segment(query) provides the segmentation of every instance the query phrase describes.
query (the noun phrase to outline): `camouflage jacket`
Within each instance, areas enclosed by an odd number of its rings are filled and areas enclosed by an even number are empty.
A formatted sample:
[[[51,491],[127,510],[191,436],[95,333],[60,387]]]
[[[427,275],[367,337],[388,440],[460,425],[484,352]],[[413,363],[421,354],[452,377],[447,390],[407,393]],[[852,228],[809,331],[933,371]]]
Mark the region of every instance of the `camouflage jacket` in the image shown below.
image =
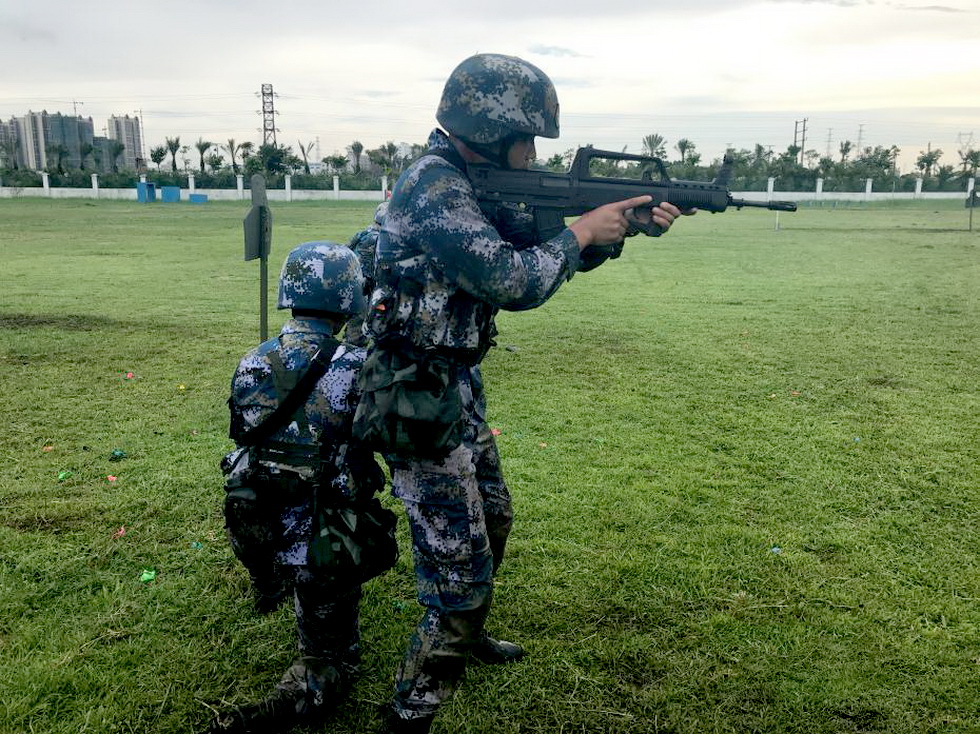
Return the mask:
[[[341,344],[334,352],[329,366],[306,401],[304,408],[282,424],[261,446],[251,449],[240,445],[221,462],[229,481],[247,482],[249,475],[257,471],[271,477],[284,472],[311,481],[319,480],[320,461],[329,462],[323,475],[329,477],[334,489],[344,496],[353,497],[357,491],[356,480],[349,469],[352,462],[372,460],[370,454],[350,447],[351,422],[359,397],[355,379],[365,356],[364,350]],[[321,345],[333,344],[330,325],[316,318],[295,318],[287,321],[278,337],[266,341],[248,353],[241,361],[232,379],[230,400],[230,437],[238,443],[245,432],[266,419],[309,366],[312,357]],[[321,445],[328,448],[321,457]]]
[[[362,272],[365,282],[366,292],[370,293],[374,286],[374,268],[376,248],[380,229],[376,224],[362,230],[354,235],[347,246],[356,253],[360,259]]]
[[[466,173],[466,165],[445,134],[436,129],[429,138],[429,151],[402,174],[395,185],[377,245],[376,286],[372,294],[368,328],[374,338],[400,333],[422,348],[437,347],[480,356],[495,333],[494,317],[498,309],[519,310],[539,306],[574,274],[579,265],[579,250],[575,236],[568,228],[548,242],[538,242],[528,215],[503,207],[482,211]]]

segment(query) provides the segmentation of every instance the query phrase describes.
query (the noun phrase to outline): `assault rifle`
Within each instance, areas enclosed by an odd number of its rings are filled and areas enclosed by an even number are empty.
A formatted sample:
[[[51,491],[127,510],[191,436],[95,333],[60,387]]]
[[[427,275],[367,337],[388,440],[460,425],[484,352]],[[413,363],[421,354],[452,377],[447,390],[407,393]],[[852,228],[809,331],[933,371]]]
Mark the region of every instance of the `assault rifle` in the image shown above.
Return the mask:
[[[727,188],[732,166],[731,158],[726,156],[718,175],[712,183],[670,179],[662,160],[653,157],[598,150],[590,146],[578,149],[568,174],[531,170],[504,170],[488,165],[476,164],[468,167],[469,176],[481,204],[510,203],[532,212],[539,233],[543,240],[551,239],[565,227],[564,217],[577,216],[602,205],[642,195],[652,196],[651,208],[663,202],[669,202],[683,210],[695,208],[715,213],[724,211],[728,208],[756,207],[779,211],[797,211],[796,203],[788,201],[753,201],[734,198]],[[663,230],[651,220],[643,221],[629,216],[633,234],[641,231],[650,236],[659,236]],[[619,173],[633,172],[636,178],[601,175],[604,170]]]

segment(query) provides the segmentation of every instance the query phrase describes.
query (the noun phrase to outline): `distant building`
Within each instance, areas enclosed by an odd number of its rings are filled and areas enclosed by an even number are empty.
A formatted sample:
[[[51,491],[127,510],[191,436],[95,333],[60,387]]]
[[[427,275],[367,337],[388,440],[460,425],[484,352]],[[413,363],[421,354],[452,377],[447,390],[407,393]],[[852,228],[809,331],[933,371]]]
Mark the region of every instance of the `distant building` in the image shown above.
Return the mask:
[[[117,160],[118,169],[131,169],[136,170],[146,166],[143,160],[140,122],[139,118],[126,115],[122,117],[116,116],[110,117],[108,121],[108,138],[124,144],[124,150]]]
[[[117,142],[103,136],[95,136],[93,140],[93,149],[92,154],[97,170],[102,173],[109,173],[113,172],[113,150],[112,146]],[[118,170],[122,170],[122,165],[117,163]],[[119,160],[122,158],[120,153]]]
[[[86,157],[91,151],[94,135],[94,126],[91,118],[71,117],[56,113],[50,114],[44,111],[39,113],[29,112],[26,116],[12,118],[17,142],[17,158],[20,166],[27,169],[42,170],[49,167],[56,168],[60,164],[62,168],[81,168],[83,147],[87,149]]]
[[[17,158],[17,135],[13,120],[9,122],[4,122],[0,119],[0,168],[8,168],[12,169],[20,167]]]
[[[0,122],[0,167],[17,168],[40,171],[57,169],[60,160],[61,169],[81,169],[106,173],[119,169],[140,169],[142,144],[139,118],[126,116],[110,116],[106,130],[108,137],[96,136],[92,119],[54,113],[29,111],[26,115],[12,117],[9,122]],[[114,155],[119,145],[123,146],[122,151]]]

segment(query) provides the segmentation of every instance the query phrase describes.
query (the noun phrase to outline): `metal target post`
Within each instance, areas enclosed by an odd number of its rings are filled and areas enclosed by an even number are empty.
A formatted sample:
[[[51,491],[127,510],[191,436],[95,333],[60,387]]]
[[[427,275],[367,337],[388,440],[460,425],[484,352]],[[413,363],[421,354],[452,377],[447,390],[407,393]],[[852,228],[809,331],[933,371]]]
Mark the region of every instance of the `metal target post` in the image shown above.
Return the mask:
[[[967,191],[967,200],[966,204],[969,209],[969,226],[968,231],[973,232],[973,211],[977,204],[978,199],[977,195],[977,191],[975,187],[975,178],[970,178],[968,182]]]
[[[260,343],[268,339],[268,259],[271,249],[271,239],[272,217],[268,204],[265,178],[260,174],[254,174],[250,180],[252,206],[244,219],[244,237],[245,247],[244,260],[260,259]]]

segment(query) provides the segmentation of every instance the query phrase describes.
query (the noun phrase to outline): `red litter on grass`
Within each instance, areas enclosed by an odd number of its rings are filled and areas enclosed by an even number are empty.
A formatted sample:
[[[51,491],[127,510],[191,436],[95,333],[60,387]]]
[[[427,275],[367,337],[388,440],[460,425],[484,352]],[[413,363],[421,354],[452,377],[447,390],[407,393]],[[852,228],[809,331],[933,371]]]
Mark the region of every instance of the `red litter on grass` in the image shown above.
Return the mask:
[[[123,379],[128,380],[130,380],[135,379],[135,375],[133,372],[129,371],[130,372],[125,372],[123,375]]]
[[[118,477],[114,475],[107,475],[106,477],[107,481],[111,483],[116,481]]]
[[[126,534],[126,530],[125,526],[122,526],[112,534],[112,539],[118,539],[122,537]]]
[[[491,434],[494,436],[500,436],[502,432],[501,430],[497,428],[493,428],[492,430],[491,428]]]

